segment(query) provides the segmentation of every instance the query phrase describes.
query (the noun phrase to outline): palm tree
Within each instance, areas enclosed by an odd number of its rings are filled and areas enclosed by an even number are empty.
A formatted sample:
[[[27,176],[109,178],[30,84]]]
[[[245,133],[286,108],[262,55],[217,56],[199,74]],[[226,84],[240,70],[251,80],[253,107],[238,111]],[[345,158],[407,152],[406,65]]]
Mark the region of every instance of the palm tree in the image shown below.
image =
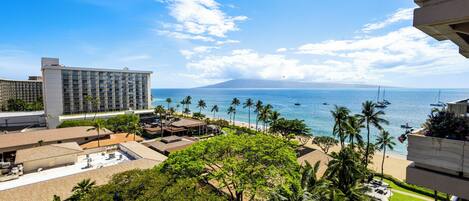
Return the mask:
[[[334,119],[333,134],[338,137],[341,145],[341,149],[345,148],[344,147],[346,136],[346,132],[348,129],[347,119],[349,115],[350,111],[348,108],[340,106],[335,105],[335,108],[331,113]]]
[[[215,120],[215,116],[216,112],[219,112],[219,108],[218,105],[215,104],[215,106],[214,104],[211,110],[212,113],[213,111],[213,117]]]
[[[97,97],[92,100],[92,104],[93,108],[96,108],[94,109],[95,113],[93,118],[93,122],[95,120],[98,110],[100,99]]]
[[[163,127],[163,115],[165,114],[165,110],[163,106],[162,105],[158,105],[154,110],[155,114],[157,114],[159,118],[160,122],[161,133],[161,137],[163,137],[164,132]]]
[[[199,109],[199,113],[201,113],[203,108],[204,110],[206,108],[206,104],[204,100],[203,101],[202,99],[198,101],[198,105],[197,106]]]
[[[184,98],[185,102],[186,109],[190,111],[190,105],[192,104],[191,99],[192,101],[192,97],[191,96],[187,96]]]
[[[102,119],[95,119],[93,123],[92,128],[87,129],[87,131],[95,130],[97,133],[98,147],[100,147],[100,131],[105,131],[106,127],[105,129],[106,122]]]
[[[87,103],[87,106],[86,107],[84,120],[86,120],[87,117],[86,116],[89,111],[90,107],[91,103],[92,105],[93,97],[89,95],[86,95],[84,98]]]
[[[277,121],[279,119],[281,115],[280,113],[276,111],[272,111],[270,114],[269,119],[271,123],[273,123]]]
[[[348,116],[347,120],[348,128],[346,134],[348,135],[349,141],[351,145],[352,149],[354,149],[354,143],[356,142],[359,144],[363,143],[363,140],[361,134],[361,128],[363,128],[364,127],[358,116],[354,115],[356,116]]]
[[[167,103],[167,107],[169,110],[170,106],[171,102],[172,104],[172,99],[170,98],[166,98],[166,100],[165,100]]]
[[[254,101],[250,98],[246,99],[246,100],[243,105],[244,108],[248,108],[248,127],[251,128],[250,123],[251,122],[250,119],[251,108],[254,106]]]
[[[240,100],[237,98],[233,98],[232,101],[231,106],[234,106],[235,109],[233,115],[233,125],[235,125],[235,119],[237,106],[241,105],[240,104]]]
[[[95,181],[91,181],[91,179],[84,179],[75,185],[72,189],[73,195],[72,197],[77,198],[77,200],[80,200],[80,198],[88,193],[96,186],[96,182]],[[72,199],[70,200],[74,200],[76,199]]]
[[[263,106],[263,102],[260,100],[258,100],[255,105],[255,109],[254,111],[256,114],[256,131],[258,131],[259,114]]]
[[[383,180],[384,168],[384,162],[387,148],[391,149],[392,151],[395,145],[394,138],[390,135],[388,131],[382,130],[381,131],[381,132],[376,141],[377,141],[376,144],[378,147],[378,149],[383,151],[383,156],[381,168],[381,181]]]
[[[133,140],[136,141],[136,135],[141,135],[142,129],[139,123],[139,117],[136,115],[132,115],[128,123],[127,131],[129,134],[133,134]]]
[[[382,124],[389,124],[389,122],[381,117],[382,116],[386,114],[381,110],[376,110],[375,104],[371,101],[365,101],[362,105],[362,111],[360,115],[359,113],[360,121],[365,122],[366,127],[367,131],[367,142],[365,154],[365,166],[367,166],[369,158],[370,140],[370,124],[374,126],[376,128],[380,130],[382,129],[381,123]]]
[[[232,117],[236,111],[236,109],[232,106],[230,106],[227,110],[227,114],[230,115],[230,123],[232,119]],[[233,126],[234,124],[234,117],[233,119]]]
[[[269,104],[265,105],[267,106],[262,107],[258,115],[258,119],[263,122],[264,133],[266,130],[267,132],[267,124],[270,118],[270,117],[272,110],[272,106]]]
[[[186,103],[184,98],[183,100],[180,101],[181,106],[182,105],[181,109],[181,113],[184,113],[184,111],[186,107],[185,108]]]

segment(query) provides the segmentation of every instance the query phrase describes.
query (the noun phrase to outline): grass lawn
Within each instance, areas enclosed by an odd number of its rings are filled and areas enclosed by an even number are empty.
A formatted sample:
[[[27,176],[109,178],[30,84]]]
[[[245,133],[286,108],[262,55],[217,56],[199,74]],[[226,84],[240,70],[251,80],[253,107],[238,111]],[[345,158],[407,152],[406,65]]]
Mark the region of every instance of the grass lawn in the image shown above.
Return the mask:
[[[406,195],[398,193],[393,192],[393,195],[391,197],[389,201],[422,201],[422,199],[416,198]]]

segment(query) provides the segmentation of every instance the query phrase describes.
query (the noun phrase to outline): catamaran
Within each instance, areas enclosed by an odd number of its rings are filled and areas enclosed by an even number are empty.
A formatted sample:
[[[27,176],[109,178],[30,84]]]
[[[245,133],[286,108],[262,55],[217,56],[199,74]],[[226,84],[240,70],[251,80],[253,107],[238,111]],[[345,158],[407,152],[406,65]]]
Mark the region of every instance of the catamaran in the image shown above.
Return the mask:
[[[430,104],[430,106],[439,107],[443,107],[447,105],[443,102],[441,100],[440,102],[441,90],[440,91],[439,89],[438,94],[437,102],[435,103]]]
[[[378,86],[378,93],[377,97],[376,106],[374,107],[381,108],[385,108],[388,106],[383,102],[381,102],[379,98],[380,98],[380,86]]]

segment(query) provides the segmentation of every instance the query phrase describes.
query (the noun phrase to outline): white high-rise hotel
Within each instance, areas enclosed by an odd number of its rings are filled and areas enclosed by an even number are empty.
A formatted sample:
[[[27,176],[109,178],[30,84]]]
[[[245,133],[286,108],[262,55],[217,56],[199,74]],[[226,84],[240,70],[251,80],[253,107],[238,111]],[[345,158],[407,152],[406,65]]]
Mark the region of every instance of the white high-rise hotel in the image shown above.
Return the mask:
[[[143,110],[151,108],[151,71],[136,71],[125,68],[121,70],[113,69],[84,68],[80,67],[68,67],[59,64],[59,59],[55,58],[42,58],[41,63],[43,78],[44,106],[46,116],[48,120],[48,127],[56,127],[61,121],[60,117],[64,115],[77,114],[83,114],[93,112],[105,112],[129,110]]]

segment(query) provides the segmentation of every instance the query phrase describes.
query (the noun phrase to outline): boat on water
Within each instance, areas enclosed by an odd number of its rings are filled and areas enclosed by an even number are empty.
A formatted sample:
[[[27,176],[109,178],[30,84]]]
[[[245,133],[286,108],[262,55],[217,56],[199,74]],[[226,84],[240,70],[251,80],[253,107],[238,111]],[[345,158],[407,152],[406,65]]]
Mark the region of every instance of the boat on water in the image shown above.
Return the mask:
[[[441,100],[440,102],[441,91],[440,89],[438,92],[437,102],[435,103],[430,104],[430,106],[437,107],[443,107],[447,105],[443,102]]]
[[[382,101],[385,105],[389,105],[392,103],[385,98],[386,91],[387,90],[383,89],[383,101]]]
[[[300,106],[302,104],[298,103],[293,104],[296,106]]]
[[[380,86],[378,86],[378,91],[377,100],[375,104],[375,107],[378,108],[385,108],[388,106],[382,101],[380,101]]]
[[[408,123],[401,125],[401,128],[404,129],[412,129],[412,126],[409,125],[409,123]]]
[[[326,102],[323,102],[322,105],[330,105]]]

